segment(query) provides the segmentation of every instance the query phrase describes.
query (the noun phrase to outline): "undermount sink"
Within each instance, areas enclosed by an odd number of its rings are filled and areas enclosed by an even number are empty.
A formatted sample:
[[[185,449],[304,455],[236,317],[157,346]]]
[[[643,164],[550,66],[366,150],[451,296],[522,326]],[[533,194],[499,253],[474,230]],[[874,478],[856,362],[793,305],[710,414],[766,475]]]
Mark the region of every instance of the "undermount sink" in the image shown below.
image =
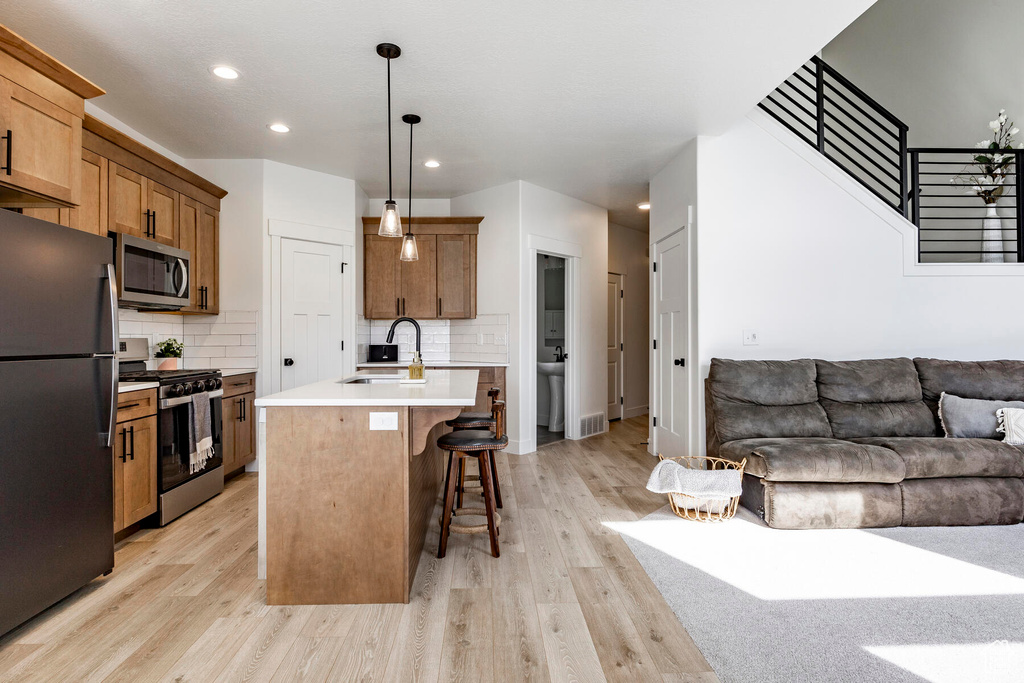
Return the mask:
[[[551,376],[564,376],[565,372],[565,362],[538,362],[538,370],[542,375]]]
[[[401,374],[382,374],[380,375],[368,375],[356,376],[344,379],[338,382],[344,384],[365,384],[388,383],[397,383],[407,375]]]

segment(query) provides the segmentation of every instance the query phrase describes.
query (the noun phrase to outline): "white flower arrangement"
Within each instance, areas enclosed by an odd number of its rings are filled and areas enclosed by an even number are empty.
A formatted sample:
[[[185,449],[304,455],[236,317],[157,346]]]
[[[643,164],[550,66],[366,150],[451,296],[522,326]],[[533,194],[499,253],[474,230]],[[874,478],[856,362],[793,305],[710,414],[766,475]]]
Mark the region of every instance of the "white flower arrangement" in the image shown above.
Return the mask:
[[[974,145],[978,149],[985,149],[988,153],[975,156],[973,162],[950,180],[950,184],[961,184],[968,187],[964,194],[979,196],[987,204],[994,204],[1004,192],[1006,185],[1014,183],[1014,136],[1020,132],[1013,122],[1008,120],[1005,109],[1001,109],[996,118],[988,123],[988,127],[994,134],[993,139],[985,139]],[[1024,143],[1020,143],[1015,148],[1024,150]]]

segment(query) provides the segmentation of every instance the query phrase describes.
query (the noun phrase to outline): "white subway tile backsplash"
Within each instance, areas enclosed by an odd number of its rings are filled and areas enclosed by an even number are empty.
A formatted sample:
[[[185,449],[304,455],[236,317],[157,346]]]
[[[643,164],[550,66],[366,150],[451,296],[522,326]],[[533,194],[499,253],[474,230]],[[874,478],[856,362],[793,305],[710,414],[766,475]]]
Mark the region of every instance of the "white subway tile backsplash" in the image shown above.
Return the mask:
[[[225,334],[253,334],[257,331],[255,323],[216,323],[209,326],[209,333],[214,335]]]
[[[170,314],[159,314],[123,309],[119,312],[120,336],[146,338],[152,355],[156,343],[172,337],[182,342],[185,347],[182,365],[186,369],[231,368],[249,369],[258,367],[257,339],[259,332],[259,317],[257,311],[223,311],[218,315],[189,316]]]
[[[468,320],[435,320],[421,321],[421,350],[424,361],[449,361],[508,362],[509,315],[505,314],[487,314]],[[393,321],[387,320],[367,320],[360,318],[357,322],[357,362],[363,362],[367,359],[369,344],[386,344],[386,337]],[[393,343],[399,344],[399,361],[411,360],[415,339],[415,331],[409,326],[403,325],[397,329]]]
[[[196,335],[195,339],[194,346],[236,346],[240,345],[240,336],[236,334],[232,335]]]
[[[221,316],[226,323],[251,323],[255,326],[257,322],[257,311],[227,311]]]
[[[233,347],[229,346],[224,348],[226,357],[257,357],[256,346],[237,346]]]

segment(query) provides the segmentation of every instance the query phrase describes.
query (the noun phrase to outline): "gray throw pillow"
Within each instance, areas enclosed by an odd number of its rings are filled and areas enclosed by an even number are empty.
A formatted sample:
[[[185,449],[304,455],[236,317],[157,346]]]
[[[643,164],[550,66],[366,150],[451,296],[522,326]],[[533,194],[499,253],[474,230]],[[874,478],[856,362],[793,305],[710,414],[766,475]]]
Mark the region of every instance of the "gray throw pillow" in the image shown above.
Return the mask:
[[[940,397],[939,406],[939,415],[946,437],[959,438],[984,438],[997,439],[1002,437],[998,431],[998,419],[995,412],[1002,408],[1017,408],[1024,409],[1024,401],[1003,401],[963,398],[943,392]]]

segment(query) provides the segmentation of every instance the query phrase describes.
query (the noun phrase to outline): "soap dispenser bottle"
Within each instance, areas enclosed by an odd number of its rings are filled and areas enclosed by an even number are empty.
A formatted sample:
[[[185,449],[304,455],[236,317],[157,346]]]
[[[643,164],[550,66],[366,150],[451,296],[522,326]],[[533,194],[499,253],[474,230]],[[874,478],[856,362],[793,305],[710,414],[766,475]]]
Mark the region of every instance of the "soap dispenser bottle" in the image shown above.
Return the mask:
[[[424,366],[421,359],[421,355],[419,351],[414,351],[412,363],[408,366],[409,376],[409,380],[420,380],[424,379]]]

